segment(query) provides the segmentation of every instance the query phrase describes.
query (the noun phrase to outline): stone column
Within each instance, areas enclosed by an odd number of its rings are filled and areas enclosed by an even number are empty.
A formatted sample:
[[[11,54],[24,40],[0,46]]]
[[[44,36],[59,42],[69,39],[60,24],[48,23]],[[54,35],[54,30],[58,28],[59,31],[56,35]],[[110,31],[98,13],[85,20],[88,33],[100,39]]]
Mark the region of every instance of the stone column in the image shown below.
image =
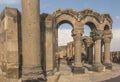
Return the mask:
[[[74,44],[74,48],[75,46],[74,50],[75,56],[74,60],[74,64],[73,73],[84,73],[85,71],[82,65],[81,58],[81,45],[82,47],[81,41],[82,39],[83,29],[81,28],[77,29],[75,29],[71,32],[73,32]]]
[[[40,50],[41,52],[40,45],[40,15],[39,0],[22,0],[22,49],[23,61],[22,76],[23,79],[37,79],[41,77],[42,76],[40,76],[42,72],[41,67],[41,54]]]
[[[103,39],[104,41],[104,64],[107,69],[112,69],[112,66],[110,58],[110,45],[111,39],[109,38],[105,38]]]
[[[95,71],[99,72],[104,70],[104,67],[101,63],[101,44],[102,36],[102,32],[103,31],[99,30],[95,33],[94,40],[94,60],[93,67],[93,71]]]

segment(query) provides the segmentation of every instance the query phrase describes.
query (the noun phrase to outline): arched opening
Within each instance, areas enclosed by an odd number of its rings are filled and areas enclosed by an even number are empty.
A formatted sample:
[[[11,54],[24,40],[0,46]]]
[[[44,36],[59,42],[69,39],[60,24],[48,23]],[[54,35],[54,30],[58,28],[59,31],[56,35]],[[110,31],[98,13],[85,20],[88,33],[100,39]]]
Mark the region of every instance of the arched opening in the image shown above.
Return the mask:
[[[94,23],[90,22],[86,22],[88,23],[85,23],[84,28],[84,33],[83,37],[86,37],[86,39],[83,39],[83,43],[85,47],[85,49],[84,49],[86,53],[85,52],[86,56],[85,54],[86,57],[83,58],[86,58],[85,62],[91,64],[92,64],[93,60],[94,52],[93,44],[93,40],[91,36],[91,33],[96,31],[96,27]]]
[[[104,29],[105,31],[109,30],[109,26],[107,25],[105,25]]]
[[[90,28],[88,25],[84,25],[84,32],[83,36],[90,36],[91,29]]]
[[[73,41],[73,39],[71,35],[72,27],[69,23],[64,23],[60,25],[59,24],[58,31],[58,46],[66,46],[68,43]]]
[[[58,34],[57,32],[58,36],[57,35],[58,43],[58,48],[59,58],[60,56],[59,61],[59,67],[58,65],[59,71],[63,71],[62,70],[66,65],[69,70],[70,68],[70,72],[71,70],[70,66],[68,66],[68,60],[67,62],[68,54],[68,50],[67,52],[68,48],[69,48],[71,47],[67,47],[71,44],[69,43],[73,43],[73,37],[71,35],[73,34],[71,32],[73,28],[73,26],[70,22],[66,21],[64,21],[60,22],[57,26],[57,28]]]

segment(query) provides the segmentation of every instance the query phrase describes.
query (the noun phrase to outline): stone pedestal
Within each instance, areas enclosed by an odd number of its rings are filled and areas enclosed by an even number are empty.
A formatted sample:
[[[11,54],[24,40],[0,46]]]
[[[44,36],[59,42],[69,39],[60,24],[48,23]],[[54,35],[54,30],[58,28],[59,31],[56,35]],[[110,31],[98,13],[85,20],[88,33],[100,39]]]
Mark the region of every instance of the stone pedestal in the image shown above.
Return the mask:
[[[22,75],[22,79],[25,80],[34,79],[32,80],[37,79],[38,79],[42,77],[41,74],[42,74],[41,63],[41,54],[40,50],[41,52],[40,45],[41,47],[40,42],[40,17],[39,0],[22,0],[22,55],[23,60]]]
[[[85,72],[85,68],[83,67],[73,67],[72,72],[75,74],[84,74]]]
[[[111,70],[112,68],[112,63],[104,63],[103,66],[104,64],[105,68]]]
[[[105,68],[104,65],[103,65],[100,63],[95,63],[97,64],[93,64],[92,70],[96,72],[100,72],[104,71]]]

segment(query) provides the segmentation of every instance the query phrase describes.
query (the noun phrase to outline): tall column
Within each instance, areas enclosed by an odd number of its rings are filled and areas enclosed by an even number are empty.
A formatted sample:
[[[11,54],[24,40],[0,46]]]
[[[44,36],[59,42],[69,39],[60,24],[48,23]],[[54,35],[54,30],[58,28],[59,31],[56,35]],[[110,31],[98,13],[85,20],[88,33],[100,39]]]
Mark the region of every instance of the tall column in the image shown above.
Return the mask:
[[[107,69],[112,69],[112,66],[110,58],[110,45],[111,39],[109,38],[105,38],[103,39],[104,41],[104,64]]]
[[[75,56],[74,60],[74,64],[73,73],[84,73],[85,71],[82,65],[81,58],[81,46],[82,46],[81,42],[82,38],[83,30],[82,28],[78,28],[80,29],[75,29],[71,32],[73,32],[74,46],[75,47],[74,50]]]
[[[40,17],[39,0],[22,0],[22,49],[23,61],[22,76],[23,79],[35,79],[40,78],[41,72],[42,74],[41,65],[41,54],[40,50],[41,52],[40,45]]]
[[[93,71],[95,71],[99,72],[104,70],[104,67],[101,62],[101,46],[102,34],[103,34],[101,30],[97,30],[99,31],[95,32],[95,35],[93,39],[94,39],[94,60],[93,67]]]

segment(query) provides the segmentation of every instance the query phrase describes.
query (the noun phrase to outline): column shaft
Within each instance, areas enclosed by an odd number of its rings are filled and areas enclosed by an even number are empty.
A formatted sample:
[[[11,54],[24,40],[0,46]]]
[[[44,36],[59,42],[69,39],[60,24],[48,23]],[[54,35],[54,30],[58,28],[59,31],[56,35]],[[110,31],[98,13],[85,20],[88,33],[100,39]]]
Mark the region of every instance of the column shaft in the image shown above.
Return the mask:
[[[82,66],[81,59],[81,40],[80,42],[81,35],[79,34],[75,35],[77,36],[73,36],[76,37],[75,42],[74,40],[75,51],[74,49],[75,55],[75,65],[73,66],[77,67],[81,67]]]
[[[94,59],[95,57],[94,63],[97,64],[101,63],[101,40],[100,39],[95,41],[95,45],[94,48],[95,46],[94,53]]]
[[[104,47],[105,55],[104,54],[105,58],[104,62],[106,63],[110,63],[110,43],[105,43]]]
[[[41,55],[40,50],[41,52],[40,47],[40,14],[38,13],[40,13],[39,9],[40,11],[39,6],[39,0],[22,0],[22,52],[23,58],[22,56],[23,60],[23,76],[35,77],[35,75],[39,75],[41,72]]]
[[[110,45],[111,39],[109,38],[104,38],[104,64],[107,70],[108,69],[112,69],[112,65],[110,55]]]

